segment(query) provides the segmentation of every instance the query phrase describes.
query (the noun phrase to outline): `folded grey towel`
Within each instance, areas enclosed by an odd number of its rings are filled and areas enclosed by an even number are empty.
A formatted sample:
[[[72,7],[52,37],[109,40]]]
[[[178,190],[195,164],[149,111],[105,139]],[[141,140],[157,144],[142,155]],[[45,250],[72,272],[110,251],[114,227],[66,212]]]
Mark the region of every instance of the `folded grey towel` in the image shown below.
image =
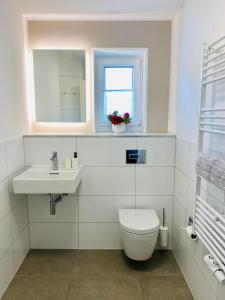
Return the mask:
[[[208,180],[224,190],[225,190],[225,160],[224,160],[220,158],[215,158],[211,170],[210,175]]]
[[[225,160],[220,158],[216,158],[209,155],[205,153],[200,153],[197,160],[196,165],[196,173],[210,182],[221,188],[225,191]]]
[[[207,180],[211,179],[210,178],[211,170],[213,166],[214,162],[214,158],[209,155],[205,153],[200,153],[198,156],[198,158],[196,164],[196,173],[201,176]]]

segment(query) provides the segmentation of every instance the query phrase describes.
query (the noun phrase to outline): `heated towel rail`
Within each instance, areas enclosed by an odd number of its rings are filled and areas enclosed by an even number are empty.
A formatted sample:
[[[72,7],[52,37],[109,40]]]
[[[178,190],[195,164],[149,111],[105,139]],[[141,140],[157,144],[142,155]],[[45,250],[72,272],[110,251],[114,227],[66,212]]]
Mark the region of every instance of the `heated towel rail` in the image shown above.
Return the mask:
[[[199,126],[198,154],[203,152],[203,145],[205,134],[225,135],[225,98],[223,99],[224,107],[208,107],[207,100],[207,88],[218,83],[224,84],[224,91],[225,89],[225,36],[224,36],[212,44],[206,47],[204,51],[203,58],[201,90],[200,117]],[[194,222],[193,228],[194,232],[206,247],[210,253],[209,258],[212,259],[217,264],[220,275],[216,276],[215,267],[213,271],[216,277],[223,283],[225,283],[225,217],[217,212],[206,200],[201,197],[201,184],[202,178],[197,175],[195,211]]]

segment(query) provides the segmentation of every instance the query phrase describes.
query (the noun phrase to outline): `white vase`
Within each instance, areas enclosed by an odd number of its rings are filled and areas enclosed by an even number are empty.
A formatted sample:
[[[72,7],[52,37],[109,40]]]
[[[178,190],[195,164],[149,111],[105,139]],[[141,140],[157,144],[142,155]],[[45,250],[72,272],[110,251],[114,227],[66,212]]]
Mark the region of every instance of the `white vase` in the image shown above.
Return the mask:
[[[112,129],[115,134],[120,134],[125,132],[126,128],[126,124],[125,123],[121,123],[117,125],[113,125],[112,123]]]

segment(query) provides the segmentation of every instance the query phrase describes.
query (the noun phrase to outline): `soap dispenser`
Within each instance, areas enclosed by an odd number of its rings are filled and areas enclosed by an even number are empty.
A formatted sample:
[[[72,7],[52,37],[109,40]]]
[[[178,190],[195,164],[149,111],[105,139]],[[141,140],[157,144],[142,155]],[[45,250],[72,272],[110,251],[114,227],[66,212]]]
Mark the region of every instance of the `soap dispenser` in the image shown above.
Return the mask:
[[[79,158],[77,156],[77,152],[74,152],[74,157],[72,159],[72,169],[79,169]]]

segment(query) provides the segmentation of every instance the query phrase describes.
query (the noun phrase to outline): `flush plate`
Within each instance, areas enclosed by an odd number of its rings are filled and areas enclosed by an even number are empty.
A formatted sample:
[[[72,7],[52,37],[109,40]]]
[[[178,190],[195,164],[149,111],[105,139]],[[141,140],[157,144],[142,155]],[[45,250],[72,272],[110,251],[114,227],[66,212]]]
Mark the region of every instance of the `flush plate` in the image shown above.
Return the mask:
[[[132,150],[126,150],[126,163],[129,164],[146,164],[146,150],[142,150],[134,149]]]

